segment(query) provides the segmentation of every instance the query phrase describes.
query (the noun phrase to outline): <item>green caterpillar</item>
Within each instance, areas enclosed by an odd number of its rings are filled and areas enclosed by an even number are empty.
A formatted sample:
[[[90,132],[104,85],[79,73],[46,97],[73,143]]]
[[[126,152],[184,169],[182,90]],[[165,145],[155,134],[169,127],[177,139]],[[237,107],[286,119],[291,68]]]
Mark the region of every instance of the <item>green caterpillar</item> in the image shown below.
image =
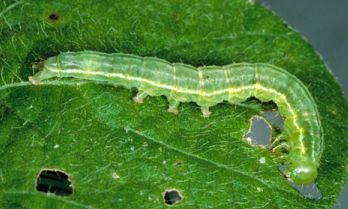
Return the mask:
[[[247,63],[240,63],[223,66],[206,66],[196,68],[192,66],[180,63],[170,63],[162,59],[117,53],[109,54],[92,51],[83,51],[79,52],[64,52],[55,57],[51,57],[42,63],[42,70],[29,79],[32,84],[38,84],[43,80],[55,77],[71,77],[95,81],[104,81],[114,85],[123,86],[127,88],[135,87],[140,91],[134,98],[135,102],[142,103],[146,96],[156,96],[163,95],[167,97],[169,102],[169,112],[177,113],[180,102],[195,102],[200,106],[204,117],[208,117],[211,113],[208,108],[224,101],[235,104],[245,101],[248,97],[255,97],[262,101],[273,101],[277,104],[278,110],[285,119],[282,134],[272,144],[272,149],[286,148],[289,152],[286,156],[287,174],[296,184],[307,184],[313,182],[317,176],[317,172],[323,148],[323,134],[318,111],[315,103],[309,91],[299,79],[280,68],[273,65],[260,63],[253,64]]]

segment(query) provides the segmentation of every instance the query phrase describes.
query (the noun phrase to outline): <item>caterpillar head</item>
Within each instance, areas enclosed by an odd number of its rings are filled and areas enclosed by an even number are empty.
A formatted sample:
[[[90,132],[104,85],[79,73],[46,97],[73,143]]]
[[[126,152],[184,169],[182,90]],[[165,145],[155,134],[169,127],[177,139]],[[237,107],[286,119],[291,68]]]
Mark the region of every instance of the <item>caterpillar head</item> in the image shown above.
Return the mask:
[[[58,65],[58,58],[56,57],[51,57],[44,61],[44,62],[43,66],[46,68],[48,68],[52,70],[60,70],[60,69]]]
[[[307,184],[311,183],[316,179],[317,175],[317,167],[315,163],[309,159],[308,158],[304,158],[302,159],[298,159],[298,160],[291,163],[289,170],[290,178],[297,184]]]
[[[45,66],[49,66],[52,67],[57,68],[57,58],[55,57],[51,57],[45,60],[41,60],[37,62],[35,62],[32,64],[32,68],[41,71],[39,70],[43,70]]]

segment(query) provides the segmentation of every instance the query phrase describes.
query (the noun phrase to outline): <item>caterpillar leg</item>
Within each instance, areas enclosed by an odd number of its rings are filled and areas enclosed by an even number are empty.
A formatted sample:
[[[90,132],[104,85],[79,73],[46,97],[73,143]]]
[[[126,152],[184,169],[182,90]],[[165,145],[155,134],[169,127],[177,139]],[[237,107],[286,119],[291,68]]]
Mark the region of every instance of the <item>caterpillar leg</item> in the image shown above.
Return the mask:
[[[57,74],[53,73],[52,72],[43,70],[44,71],[41,71],[32,76],[29,76],[28,78],[29,82],[30,82],[34,85],[40,85],[41,81],[55,77],[57,77]]]
[[[282,151],[287,151],[287,153],[290,149],[290,147],[288,143],[284,142],[282,142],[282,143],[278,145],[273,148],[272,149],[273,152],[278,152],[282,153]]]
[[[286,141],[283,136],[284,135],[280,135],[276,137],[275,140],[272,141],[270,145],[270,147],[271,149],[284,142],[285,141]]]
[[[203,117],[207,118],[208,117],[213,113],[209,111],[209,107],[205,106],[202,106],[201,109],[203,116]]]
[[[167,111],[175,114],[178,114],[178,107],[180,103],[180,102],[173,99],[168,98],[169,103],[169,107]]]
[[[283,154],[275,158],[282,161],[283,161],[287,159],[288,155],[287,154]]]
[[[133,101],[140,104],[143,103],[144,98],[148,96],[148,94],[147,94],[143,91],[139,91],[135,97],[133,97]]]

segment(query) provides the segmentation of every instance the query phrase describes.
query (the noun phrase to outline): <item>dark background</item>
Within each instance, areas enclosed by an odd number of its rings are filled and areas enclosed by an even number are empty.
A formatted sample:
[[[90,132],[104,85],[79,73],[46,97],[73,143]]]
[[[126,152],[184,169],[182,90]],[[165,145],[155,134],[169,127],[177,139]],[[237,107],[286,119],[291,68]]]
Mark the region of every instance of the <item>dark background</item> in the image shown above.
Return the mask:
[[[276,0],[258,0],[260,2],[273,11],[293,28],[302,34],[314,48],[318,51],[337,79],[345,93],[346,97],[348,96],[348,45],[348,0],[292,0],[284,1]],[[334,209],[348,209],[348,182],[341,193],[340,197]]]

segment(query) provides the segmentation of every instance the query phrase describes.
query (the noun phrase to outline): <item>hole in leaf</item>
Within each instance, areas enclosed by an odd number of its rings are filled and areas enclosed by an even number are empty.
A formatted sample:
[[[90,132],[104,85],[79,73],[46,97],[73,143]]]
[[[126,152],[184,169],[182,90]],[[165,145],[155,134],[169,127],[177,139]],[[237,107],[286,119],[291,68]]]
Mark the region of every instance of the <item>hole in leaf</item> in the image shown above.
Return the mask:
[[[182,194],[178,191],[176,190],[178,189],[167,189],[163,194],[164,201],[167,205],[171,205],[176,204],[182,201],[183,199],[183,198]]]
[[[48,18],[53,21],[55,21],[59,20],[60,16],[56,13],[53,13],[49,14]]]
[[[271,149],[270,144],[275,138],[276,136],[280,134],[282,129],[284,125],[284,120],[276,109],[272,109],[274,110],[269,110],[264,112],[262,116],[263,117],[257,116],[253,116],[250,121],[250,127],[249,132],[245,135],[245,139],[249,142],[256,145],[260,145],[263,146],[268,149]],[[272,106],[272,101],[268,103]]]
[[[175,163],[175,166],[178,167],[182,167],[183,166],[183,162],[179,160],[178,159]]]
[[[292,187],[293,187],[301,194],[306,198],[311,199],[315,199],[317,200],[322,198],[322,196],[321,192],[315,183],[313,181],[313,183],[306,185],[300,185],[293,183],[291,183]]]
[[[73,190],[71,182],[68,175],[62,171],[58,170],[49,169],[45,169],[40,172],[40,173],[37,179],[37,182],[36,187],[37,191],[48,193],[51,193],[62,196],[67,196],[72,194]]]
[[[282,129],[284,125],[284,121],[282,117],[281,116],[278,111],[274,110],[272,111],[268,111],[264,112],[263,117],[265,117],[265,118],[272,126],[273,127],[278,129]]]
[[[260,145],[265,147],[268,148],[270,144],[271,138],[271,127],[269,123],[263,118],[258,116],[253,116],[251,119],[251,125],[249,132],[245,135],[245,139],[249,142],[256,145]]]

